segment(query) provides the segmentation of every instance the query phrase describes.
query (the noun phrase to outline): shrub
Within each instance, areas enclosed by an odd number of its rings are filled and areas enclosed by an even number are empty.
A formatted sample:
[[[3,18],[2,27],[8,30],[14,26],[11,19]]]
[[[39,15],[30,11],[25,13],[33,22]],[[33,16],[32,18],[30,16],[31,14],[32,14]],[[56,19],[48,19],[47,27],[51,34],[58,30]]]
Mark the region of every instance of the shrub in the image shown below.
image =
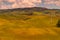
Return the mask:
[[[57,25],[57,27],[60,27],[60,20],[58,20]]]

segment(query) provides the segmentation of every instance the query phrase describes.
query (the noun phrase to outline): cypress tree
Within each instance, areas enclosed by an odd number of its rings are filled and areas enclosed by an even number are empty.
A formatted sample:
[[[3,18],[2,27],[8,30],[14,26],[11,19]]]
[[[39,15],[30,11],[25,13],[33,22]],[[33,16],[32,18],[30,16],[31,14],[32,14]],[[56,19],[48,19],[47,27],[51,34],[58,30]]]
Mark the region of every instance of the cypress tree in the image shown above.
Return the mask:
[[[60,20],[58,20],[57,25],[57,27],[60,27]]]

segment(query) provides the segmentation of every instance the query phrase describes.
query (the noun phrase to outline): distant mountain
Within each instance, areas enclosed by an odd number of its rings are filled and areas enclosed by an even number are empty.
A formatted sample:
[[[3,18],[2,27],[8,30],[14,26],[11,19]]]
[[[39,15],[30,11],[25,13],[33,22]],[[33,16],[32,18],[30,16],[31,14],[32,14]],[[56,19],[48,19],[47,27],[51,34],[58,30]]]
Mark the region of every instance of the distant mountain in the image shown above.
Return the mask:
[[[42,12],[44,14],[52,14],[50,15],[60,14],[60,9],[49,9],[41,7],[33,7],[31,8],[21,8],[9,9],[4,9],[0,10],[0,14],[9,14],[7,15],[12,14],[19,14],[17,15],[22,14],[26,14],[30,15],[34,12]]]
[[[31,8],[21,8],[9,9],[1,9],[0,12],[4,12],[13,11],[20,11],[18,10],[23,11],[32,11],[30,10],[35,11],[39,11],[46,10],[48,8],[37,7],[33,7]]]
[[[58,9],[50,9],[39,7],[35,7],[31,8],[20,8],[12,9],[8,9],[0,10],[0,18],[11,20],[22,20],[20,19],[25,20],[30,19],[30,17],[35,16],[49,16],[50,18],[53,17],[51,18],[55,17],[59,18],[60,16],[60,10]]]

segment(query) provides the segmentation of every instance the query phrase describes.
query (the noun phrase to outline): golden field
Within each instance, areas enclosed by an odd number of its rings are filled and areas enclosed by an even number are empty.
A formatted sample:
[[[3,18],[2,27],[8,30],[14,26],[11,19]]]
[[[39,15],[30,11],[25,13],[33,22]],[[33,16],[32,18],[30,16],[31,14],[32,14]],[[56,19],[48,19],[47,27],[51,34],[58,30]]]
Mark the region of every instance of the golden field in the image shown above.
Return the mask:
[[[58,21],[60,17],[54,16],[52,16],[48,14],[43,14],[40,12],[34,12],[34,15],[19,15],[15,16],[11,15],[13,16],[10,15],[10,16],[7,14],[1,14],[0,17],[0,40],[60,40],[60,28],[58,27],[56,27],[57,21]],[[16,14],[12,12],[14,15]]]

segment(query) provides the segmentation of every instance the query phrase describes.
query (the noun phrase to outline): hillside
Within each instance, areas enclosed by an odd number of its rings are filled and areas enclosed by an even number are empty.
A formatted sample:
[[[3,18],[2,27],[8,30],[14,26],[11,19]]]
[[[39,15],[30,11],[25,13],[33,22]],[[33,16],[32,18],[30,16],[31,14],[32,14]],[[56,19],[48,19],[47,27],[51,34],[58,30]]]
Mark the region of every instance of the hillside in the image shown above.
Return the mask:
[[[56,26],[57,23],[60,18],[60,10],[58,9],[51,9],[43,8],[36,7],[32,8],[22,8],[12,9],[0,10],[0,40],[60,40],[60,28]]]

